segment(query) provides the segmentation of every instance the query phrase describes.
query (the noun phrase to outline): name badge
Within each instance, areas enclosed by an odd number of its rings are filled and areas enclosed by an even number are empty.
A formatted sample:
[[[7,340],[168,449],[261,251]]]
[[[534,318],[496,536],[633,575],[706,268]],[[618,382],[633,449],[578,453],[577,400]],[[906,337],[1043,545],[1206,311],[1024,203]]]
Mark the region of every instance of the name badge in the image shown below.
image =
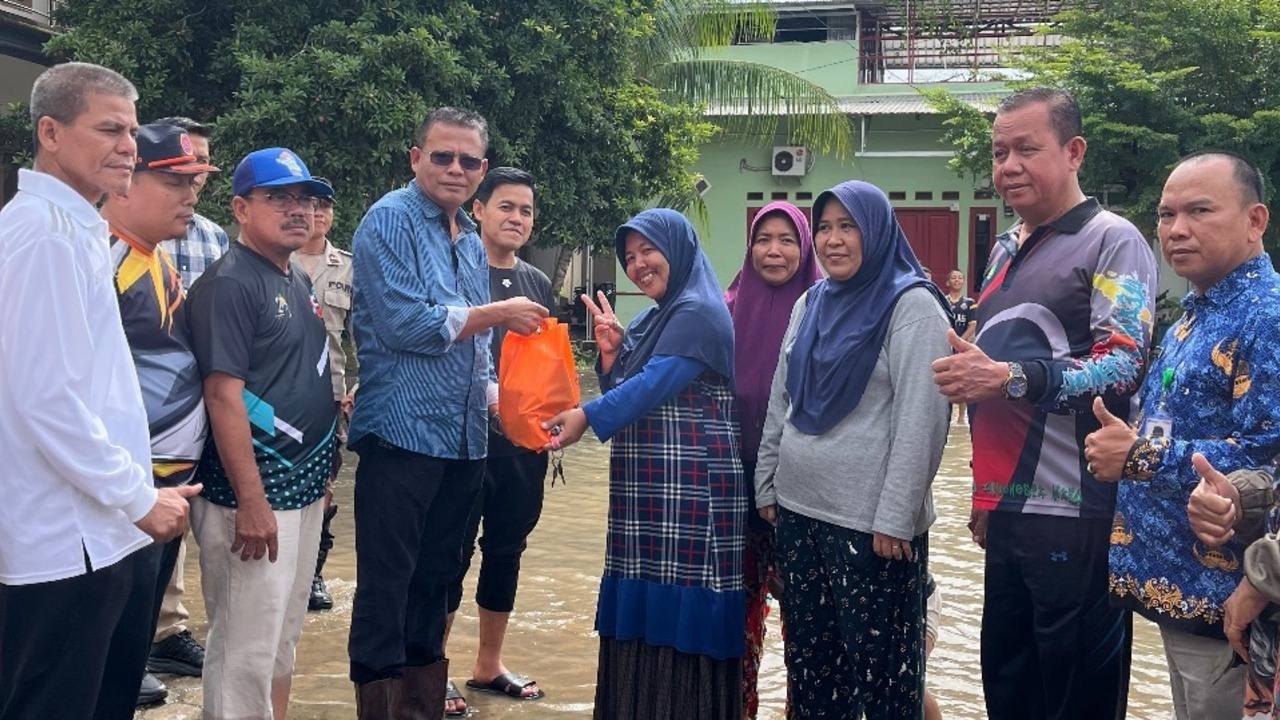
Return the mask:
[[[1144,437],[1150,439],[1169,439],[1172,435],[1172,419],[1160,409],[1144,419],[1139,433]]]

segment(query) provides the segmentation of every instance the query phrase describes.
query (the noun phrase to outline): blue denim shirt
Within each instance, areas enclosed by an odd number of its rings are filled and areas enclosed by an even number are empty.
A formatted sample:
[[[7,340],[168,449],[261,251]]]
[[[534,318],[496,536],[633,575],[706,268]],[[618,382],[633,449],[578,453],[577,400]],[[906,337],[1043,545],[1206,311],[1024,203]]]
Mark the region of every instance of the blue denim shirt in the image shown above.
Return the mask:
[[[486,457],[489,384],[494,378],[488,329],[461,341],[456,340],[467,318],[467,308],[489,303],[488,263],[473,221],[460,209],[457,218],[460,232],[455,242],[450,239],[447,219],[415,181],[387,194],[370,208],[353,236],[354,288],[352,319],[360,369],[360,386],[348,436],[352,445],[370,433],[400,448],[438,458],[477,459]]]
[[[1266,255],[1246,261],[1202,295],[1190,294],[1183,302],[1186,313],[1167,333],[1142,387],[1138,428],[1158,412],[1172,422],[1166,438],[1142,438],[1130,453],[1134,460],[1119,484],[1111,541],[1109,582],[1113,599],[1163,625],[1206,636],[1222,638],[1222,606],[1242,578],[1244,545],[1235,538],[1219,549],[1206,548],[1194,537],[1187,515],[1188,497],[1199,481],[1190,457],[1199,451],[1221,472],[1269,465],[1280,449],[1280,281]],[[1171,381],[1166,389],[1165,370],[1171,371]]]

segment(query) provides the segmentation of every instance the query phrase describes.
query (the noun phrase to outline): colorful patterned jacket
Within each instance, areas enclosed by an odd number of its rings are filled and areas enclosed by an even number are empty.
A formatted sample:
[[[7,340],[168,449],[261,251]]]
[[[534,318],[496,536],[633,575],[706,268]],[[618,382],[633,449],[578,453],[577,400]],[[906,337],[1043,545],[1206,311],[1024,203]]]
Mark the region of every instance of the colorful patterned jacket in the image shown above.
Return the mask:
[[[1130,399],[1141,379],[1152,329],[1156,269],[1153,253],[1140,232],[1128,221],[1104,209],[1090,198],[1054,221],[1035,229],[1020,247],[1018,225],[1001,235],[988,265],[978,302],[976,343],[994,360],[1021,362],[1030,386],[1025,400],[992,399],[971,406],[975,509],[1110,520],[1114,511],[1115,484],[1100,483],[1087,472],[1083,452],[1083,439],[1100,426],[1090,409],[1093,398],[1102,395],[1114,414],[1128,418]]]

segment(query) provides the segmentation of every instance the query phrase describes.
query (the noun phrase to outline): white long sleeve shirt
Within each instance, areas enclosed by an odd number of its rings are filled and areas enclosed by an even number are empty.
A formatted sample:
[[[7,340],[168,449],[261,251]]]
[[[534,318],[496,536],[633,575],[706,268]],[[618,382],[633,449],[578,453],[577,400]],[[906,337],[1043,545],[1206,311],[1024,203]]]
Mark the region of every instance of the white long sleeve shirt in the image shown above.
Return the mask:
[[[18,195],[0,211],[0,297],[5,305],[0,320],[0,510],[0,584],[19,585],[63,579],[86,573],[85,555],[93,569],[110,566],[152,541],[133,524],[148,513],[157,499],[152,479],[148,424],[131,355],[121,323],[112,277],[107,224],[89,202],[60,180],[44,173],[20,170]]]

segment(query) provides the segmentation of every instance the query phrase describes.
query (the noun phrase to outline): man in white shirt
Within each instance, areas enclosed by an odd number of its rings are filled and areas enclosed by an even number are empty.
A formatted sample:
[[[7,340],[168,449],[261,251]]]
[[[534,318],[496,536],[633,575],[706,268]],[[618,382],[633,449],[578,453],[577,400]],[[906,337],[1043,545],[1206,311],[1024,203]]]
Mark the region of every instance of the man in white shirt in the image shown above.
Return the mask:
[[[157,568],[154,553],[140,552],[154,541],[168,541],[185,531],[189,497],[199,492],[200,486],[156,490],[152,481],[148,423],[113,288],[107,224],[94,207],[106,192],[126,193],[130,185],[136,151],[136,89],[121,75],[96,65],[71,62],[48,69],[33,85],[31,104],[36,150],[34,170],[19,172],[19,193],[0,213],[0,293],[8,304],[0,332],[0,375],[7,385],[0,397],[0,498],[0,680],[0,720],[23,718],[131,718],[149,647]]]

